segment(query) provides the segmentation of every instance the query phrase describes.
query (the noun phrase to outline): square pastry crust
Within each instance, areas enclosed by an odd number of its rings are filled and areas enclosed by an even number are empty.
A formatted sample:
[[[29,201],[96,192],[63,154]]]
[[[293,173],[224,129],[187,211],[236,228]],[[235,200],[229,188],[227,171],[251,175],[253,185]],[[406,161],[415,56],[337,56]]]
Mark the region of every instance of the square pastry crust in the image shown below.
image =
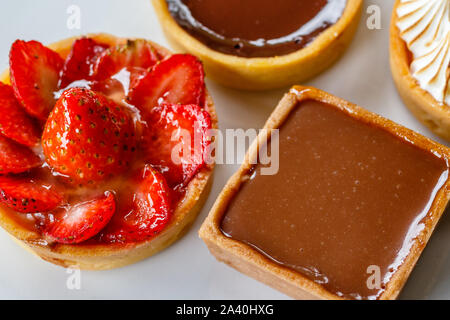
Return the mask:
[[[266,123],[265,128],[251,145],[240,169],[232,176],[219,196],[199,232],[212,254],[220,261],[296,299],[395,299],[400,292],[444,211],[450,198],[449,161],[450,149],[406,128],[341,99],[314,88],[295,86],[285,95]],[[330,112],[344,121],[342,128],[336,127],[336,136],[350,135],[355,147],[348,143],[346,153],[350,147],[350,160],[340,179],[319,181],[320,174],[312,171],[314,166],[303,157],[292,167],[296,174],[291,180],[283,167],[283,153],[293,151],[281,150],[280,165],[281,182],[274,182],[271,177],[260,178],[261,193],[254,192],[256,182],[251,182],[253,187],[247,186],[257,173],[258,151],[269,144],[276,130],[282,136],[282,127],[290,127],[296,110],[308,105],[312,118],[322,121],[317,104],[326,105]],[[378,134],[394,141],[385,145],[379,143],[367,148],[378,148],[374,154],[378,156],[384,152],[386,156],[382,161],[392,161],[398,164],[411,161],[418,164],[403,171],[398,169],[399,189],[405,187],[399,194],[400,200],[395,200],[395,177],[386,184],[386,191],[381,182],[371,183],[366,172],[360,182],[357,173],[359,148],[366,148],[367,143],[363,139],[373,139],[374,143]],[[349,201],[333,204],[335,194],[329,195],[326,183],[334,183],[339,187],[347,188],[345,183],[347,179],[366,190],[368,204],[356,215],[355,203],[359,205],[360,197],[349,194],[339,193]],[[366,291],[371,274],[365,265],[381,265],[381,288]],[[326,156],[330,167],[336,164],[343,151],[326,147],[318,139],[319,156]],[[384,171],[382,162],[373,155],[373,160],[378,163],[378,167],[365,167],[375,173],[382,168],[379,180],[390,177],[394,165]],[[303,131],[301,137],[292,136],[295,131],[289,131],[289,139],[304,144],[306,137],[314,137],[320,130]],[[295,230],[292,236],[283,234],[281,223],[285,222],[294,216],[295,223],[288,221]],[[368,131],[367,136],[351,136],[351,124]],[[318,210],[316,195],[320,196],[325,207],[324,213]],[[294,196],[284,198],[281,204],[279,189],[283,189],[287,186],[284,191]],[[348,229],[336,231],[335,223],[345,225],[348,221]],[[406,150],[403,157],[396,155],[391,158],[399,149]],[[334,141],[333,132],[326,128],[329,139]],[[350,203],[345,211],[339,207],[342,203]],[[355,159],[352,163],[351,148],[355,148]],[[274,209],[267,201],[279,202]],[[288,190],[291,183],[296,188],[292,193]],[[307,186],[302,190],[298,179]],[[298,125],[309,125],[304,119]],[[280,150],[285,141],[280,137]],[[416,173],[415,168],[423,174],[425,178]]]

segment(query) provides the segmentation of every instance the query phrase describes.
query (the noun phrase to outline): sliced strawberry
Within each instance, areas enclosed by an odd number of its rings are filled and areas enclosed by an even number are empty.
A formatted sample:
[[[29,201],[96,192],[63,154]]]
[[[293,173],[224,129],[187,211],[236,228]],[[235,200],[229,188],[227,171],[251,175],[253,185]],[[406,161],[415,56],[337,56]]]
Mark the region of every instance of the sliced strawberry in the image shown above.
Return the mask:
[[[4,84],[0,82],[0,111],[1,115],[0,120],[0,133],[13,140],[19,143],[30,147],[35,145],[39,142],[40,134],[37,124],[35,123],[34,119],[30,118],[23,108],[18,102],[14,96],[14,92],[11,86]]]
[[[182,186],[187,184],[196,173],[205,165],[210,139],[211,120],[209,114],[197,105],[174,105],[166,104],[154,108],[150,114],[148,120],[148,131],[144,133],[143,149],[145,153],[146,160],[161,172],[166,179],[170,187]]]
[[[19,212],[26,213],[48,212],[61,205],[64,198],[63,194],[55,187],[41,181],[25,178],[21,178],[0,176],[0,200],[9,207]]]
[[[100,94],[83,88],[72,88],[63,92],[56,104],[46,123],[42,139],[43,150],[48,162],[54,170],[63,175],[69,177],[71,182],[75,182],[80,184],[93,183],[121,173],[126,170],[136,150],[136,143],[133,119],[127,110]]]
[[[41,120],[45,120],[55,103],[54,93],[58,87],[59,75],[64,63],[63,59],[55,52],[36,41],[31,41],[27,42],[18,40],[13,43],[10,53],[10,73],[11,81],[16,97],[22,104],[29,114]]]
[[[135,67],[147,69],[153,66],[158,60],[158,54],[154,47],[147,41],[140,39],[136,40],[128,40],[126,44],[118,45],[110,48],[101,54],[94,69],[94,78],[98,80],[104,80],[118,73],[121,69]]]
[[[55,222],[47,227],[44,233],[47,237],[56,242],[66,244],[75,244],[83,242],[98,234],[109,222],[114,214],[116,209],[115,199],[113,193],[107,191],[104,195],[93,200],[82,203],[70,208],[61,218],[57,218]]]
[[[39,157],[35,154],[28,148],[13,141],[1,135],[0,136],[0,175],[13,173],[12,174],[20,173],[24,172],[41,165],[41,161]]]
[[[137,187],[136,193],[126,192],[119,197],[120,208],[110,223],[100,235],[100,240],[109,243],[120,243],[139,242],[150,238],[160,233],[168,223],[172,214],[169,196],[170,191],[163,176],[148,165],[143,171],[139,178],[134,183]]]
[[[97,60],[101,53],[105,51],[109,46],[105,44],[101,44],[90,38],[81,38],[74,41],[71,51],[68,56],[63,67],[59,87],[64,88],[74,81],[83,79],[85,80],[89,80],[93,73],[93,69]]]
[[[138,81],[136,85],[130,89],[128,99],[130,103],[140,109],[145,114],[151,111],[153,107],[164,102],[176,104],[195,104],[204,107],[205,93],[204,74],[203,67],[200,61],[192,55],[186,54],[175,54],[158,64],[150,71]]]

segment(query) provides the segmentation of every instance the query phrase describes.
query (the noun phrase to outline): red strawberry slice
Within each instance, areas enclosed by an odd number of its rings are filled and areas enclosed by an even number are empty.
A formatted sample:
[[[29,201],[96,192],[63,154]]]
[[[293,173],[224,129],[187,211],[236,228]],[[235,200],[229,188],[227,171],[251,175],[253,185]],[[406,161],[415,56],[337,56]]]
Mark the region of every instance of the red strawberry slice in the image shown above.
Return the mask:
[[[37,125],[33,119],[29,117],[27,113],[23,109],[14,96],[14,92],[11,86],[1,83],[0,84],[0,133],[21,144],[31,147],[37,144],[40,138],[40,133]]]
[[[100,240],[109,243],[120,243],[139,242],[150,238],[160,233],[168,223],[172,214],[169,196],[170,191],[163,176],[148,165],[143,171],[139,178],[132,184],[138,186],[135,194],[129,189],[119,196],[120,207],[110,223],[100,235]]]
[[[93,73],[93,69],[97,60],[101,53],[105,51],[109,46],[105,44],[101,44],[90,38],[82,38],[77,40],[73,43],[71,51],[68,56],[63,67],[59,87],[64,88],[74,81],[83,79],[87,80],[90,79]]]
[[[68,244],[75,244],[83,242],[98,234],[109,222],[115,213],[116,207],[114,195],[110,192],[106,192],[103,196],[90,201],[84,202],[72,207],[59,219],[57,218],[55,222],[47,227],[44,233],[51,240],[59,243]]]
[[[46,123],[42,139],[43,150],[48,163],[57,172],[70,178],[69,181],[81,184],[91,184],[121,173],[126,170],[136,151],[135,130],[133,120],[128,111],[102,95],[84,88],[72,88],[63,92],[56,104]]]
[[[104,80],[116,74],[123,69],[135,67],[147,69],[153,66],[158,60],[158,54],[154,47],[148,42],[141,39],[135,40],[128,40],[127,43],[115,46],[110,48],[101,54],[94,68],[94,78],[98,80]]]
[[[11,81],[16,97],[22,104],[29,114],[41,120],[45,120],[55,104],[55,100],[54,93],[58,87],[59,75],[64,63],[63,59],[55,52],[36,41],[31,41],[27,42],[18,40],[13,43],[10,53],[10,73]]]
[[[147,75],[143,76],[131,90],[128,99],[130,103],[140,109],[145,114],[151,111],[152,108],[163,102],[177,104],[195,104],[204,107],[205,93],[204,74],[203,67],[200,61],[192,55],[186,54],[175,54],[155,66]]]
[[[64,198],[63,194],[55,187],[49,184],[45,184],[44,182],[32,179],[11,177],[0,176],[0,200],[6,205],[16,211],[24,213],[28,213],[47,212],[52,210],[59,206],[63,202]]]
[[[211,120],[209,114],[197,105],[174,105],[166,104],[154,108],[150,114],[148,120],[148,131],[143,134],[144,139],[143,144],[143,148],[146,156],[146,160],[161,172],[162,172],[170,187],[185,186],[191,179],[206,163],[208,150],[210,143],[210,138]]]
[[[41,165],[41,161],[39,157],[35,154],[28,148],[13,141],[5,137],[0,135],[0,175],[12,173],[15,174],[24,172]]]

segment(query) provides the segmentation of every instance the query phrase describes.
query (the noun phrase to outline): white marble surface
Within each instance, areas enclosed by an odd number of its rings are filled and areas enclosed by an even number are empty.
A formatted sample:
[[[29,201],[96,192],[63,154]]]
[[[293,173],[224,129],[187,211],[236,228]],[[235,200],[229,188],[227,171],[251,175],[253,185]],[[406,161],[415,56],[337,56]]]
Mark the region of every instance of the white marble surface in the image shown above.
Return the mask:
[[[117,270],[98,272],[81,272],[81,290],[69,290],[66,285],[69,274],[63,269],[39,260],[18,246],[4,231],[0,229],[0,298],[43,299],[263,299],[286,299],[284,295],[239,273],[223,264],[216,262],[197,235],[197,231],[227,179],[235,170],[236,166],[219,165],[210,198],[191,231],[180,241],[160,254],[140,263]],[[37,40],[48,43],[73,35],[92,32],[107,32],[121,36],[144,37],[167,45],[149,0],[17,0],[0,2],[0,69],[7,68],[9,47],[15,39]],[[346,55],[331,69],[307,83],[337,95],[391,119],[434,139],[438,140],[412,116],[400,101],[391,78],[388,61],[388,45],[389,23],[393,0],[373,0],[365,2],[365,8],[374,4],[381,8],[381,30],[370,30],[365,26],[368,15],[364,14],[355,40]],[[450,299],[450,217],[448,212],[442,220],[402,293],[402,298],[428,299]],[[286,89],[259,93],[249,93],[225,88],[208,80],[208,86],[215,100],[221,128],[260,128]],[[68,15],[65,10],[71,5],[78,5],[81,10],[81,30],[69,30],[66,26]]]

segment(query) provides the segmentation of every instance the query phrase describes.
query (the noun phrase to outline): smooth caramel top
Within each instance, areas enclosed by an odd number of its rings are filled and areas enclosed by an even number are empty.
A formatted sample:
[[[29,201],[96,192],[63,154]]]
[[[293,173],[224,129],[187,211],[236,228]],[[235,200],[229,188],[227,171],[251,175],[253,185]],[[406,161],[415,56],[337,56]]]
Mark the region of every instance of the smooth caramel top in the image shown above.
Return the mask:
[[[355,119],[334,107],[315,101],[306,101],[299,104],[281,127],[279,136],[280,150],[279,173],[271,176],[259,174],[261,164],[256,165],[248,175],[250,179],[243,184],[230,203],[220,226],[225,235],[250,245],[277,263],[297,271],[339,296],[356,299],[375,299],[380,297],[393,274],[401,266],[411,247],[414,239],[424,227],[423,221],[427,214],[436,194],[448,178],[448,166],[445,160],[389,133],[382,129]],[[369,266],[379,267],[382,282],[380,288],[368,288],[367,281],[374,271]]]
[[[167,0],[169,11],[179,25],[196,38],[212,49],[224,53],[244,57],[270,57],[288,54],[303,48],[307,45],[323,31],[337,22],[342,15],[346,5],[346,0],[285,0],[281,1],[265,0]]]

